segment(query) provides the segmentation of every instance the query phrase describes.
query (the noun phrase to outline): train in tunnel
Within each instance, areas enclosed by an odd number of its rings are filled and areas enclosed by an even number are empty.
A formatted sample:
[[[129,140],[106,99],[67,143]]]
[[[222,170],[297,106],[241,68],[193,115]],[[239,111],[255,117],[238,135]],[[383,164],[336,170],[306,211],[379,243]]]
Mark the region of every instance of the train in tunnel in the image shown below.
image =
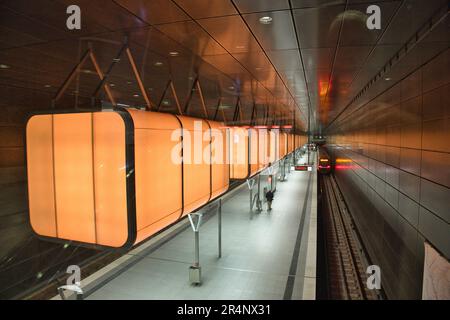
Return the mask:
[[[29,218],[32,229],[41,238],[53,241],[69,241],[98,248],[128,248],[145,240],[226,192],[232,179],[246,179],[255,175],[300,147],[306,142],[305,136],[266,127],[236,126],[227,126],[219,122],[165,113],[120,108],[112,110],[93,112],[67,112],[35,114],[29,117],[26,126],[26,161],[27,165]]]
[[[318,147],[317,158],[317,169],[320,174],[330,174],[332,170],[332,160],[324,146],[320,146]]]

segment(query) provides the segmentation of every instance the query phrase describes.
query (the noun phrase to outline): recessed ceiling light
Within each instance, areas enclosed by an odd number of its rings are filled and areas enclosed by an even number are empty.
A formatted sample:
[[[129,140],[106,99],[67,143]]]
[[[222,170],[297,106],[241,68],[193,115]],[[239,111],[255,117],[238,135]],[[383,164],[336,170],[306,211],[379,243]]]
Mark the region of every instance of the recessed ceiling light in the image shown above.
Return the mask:
[[[390,77],[386,77],[385,79],[384,77],[384,80],[389,81],[392,79]]]
[[[94,74],[95,72],[91,70],[87,69],[81,69],[80,72],[87,74]]]
[[[161,66],[164,64],[162,62],[158,61],[157,62],[156,61],[154,65],[157,66]]]
[[[110,83],[110,87],[114,87],[116,85],[114,83]]]
[[[180,53],[176,51],[172,51],[168,53],[170,54],[169,55],[173,57],[174,56],[178,56],[179,54]]]
[[[230,90],[234,90],[236,88],[234,86],[230,86],[228,87]]]
[[[0,69],[8,69],[11,67],[9,66],[4,64],[0,64]]]
[[[50,88],[52,86],[49,84],[44,85],[45,88]]]
[[[169,105],[170,103],[170,101],[168,100],[163,100],[162,103],[164,105]]]
[[[127,81],[127,84],[130,85],[133,83],[131,81]]]
[[[265,17],[261,17],[259,20],[261,24],[269,24],[271,23],[273,19],[272,18],[268,16],[263,16]]]
[[[133,97],[137,97],[135,98],[139,97],[139,94],[133,94]]]

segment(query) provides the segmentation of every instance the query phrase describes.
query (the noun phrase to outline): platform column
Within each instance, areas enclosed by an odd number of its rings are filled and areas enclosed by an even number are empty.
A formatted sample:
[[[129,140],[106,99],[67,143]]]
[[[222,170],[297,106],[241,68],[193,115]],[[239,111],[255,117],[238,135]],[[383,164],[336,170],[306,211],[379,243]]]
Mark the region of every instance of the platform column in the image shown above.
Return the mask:
[[[201,223],[202,217],[202,213],[192,213],[188,215],[191,226],[194,232],[194,250],[195,248],[194,257],[194,261],[193,265],[189,267],[189,279],[191,283],[197,285],[201,284],[201,270],[199,258],[200,253],[199,242],[199,230]]]

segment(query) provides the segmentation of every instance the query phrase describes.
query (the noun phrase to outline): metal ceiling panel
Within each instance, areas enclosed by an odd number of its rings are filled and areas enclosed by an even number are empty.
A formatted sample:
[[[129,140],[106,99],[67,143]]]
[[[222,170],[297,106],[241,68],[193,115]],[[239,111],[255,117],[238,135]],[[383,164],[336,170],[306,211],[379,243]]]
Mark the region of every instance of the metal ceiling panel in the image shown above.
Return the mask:
[[[386,32],[380,40],[380,44],[401,44],[408,40],[425,22],[439,8],[446,5],[447,0],[429,0],[425,1],[421,0],[410,0],[403,3],[399,11],[394,20],[388,28]]]
[[[296,9],[297,8],[312,8],[328,6],[341,5],[346,3],[346,0],[291,0],[292,6],[292,8]]]
[[[256,37],[262,46],[266,51],[271,50],[283,50],[294,49],[298,47],[293,23],[290,10],[280,11],[248,14],[242,15]],[[268,17],[272,18],[271,23],[267,24],[259,22],[261,17]]]
[[[0,7],[0,24],[2,27],[1,39],[3,43],[2,47],[6,48],[11,47],[16,47],[21,45],[25,45],[64,38],[68,35],[61,29],[56,29],[38,21],[34,21],[9,9],[10,8]]]
[[[258,1],[252,0],[232,0],[236,5],[241,13],[249,13],[266,11],[283,10],[289,9],[289,0],[256,0]]]
[[[335,62],[335,68],[351,67],[360,66],[364,63],[366,59],[372,48],[373,47],[367,46],[340,46],[337,50]]]
[[[37,42],[41,40],[61,39],[67,37],[72,37],[104,32],[108,31],[108,28],[99,24],[96,20],[86,16],[82,21],[82,26],[81,30],[70,31],[65,28],[66,20],[66,6],[59,2],[47,0],[43,1],[10,0],[1,2],[0,19],[0,25],[8,26],[3,35],[7,36],[7,41],[11,47],[13,43],[17,43],[22,37],[23,45],[27,44],[26,35],[32,33],[32,36],[28,36],[30,43]]]
[[[312,48],[308,49],[301,49],[304,64],[306,69],[319,68],[331,68],[332,60],[332,56],[334,52],[334,48]]]
[[[302,65],[300,59],[299,51],[296,49],[289,50],[285,50],[267,51],[266,52],[272,63],[278,71],[293,70],[302,70]]]
[[[227,16],[225,17],[211,18],[199,20],[199,24],[224,48],[230,53],[241,53],[257,51],[261,51],[261,48],[240,16]]]
[[[216,55],[225,54],[226,52],[223,48],[202,29],[198,24],[193,21],[182,22],[160,25],[155,27],[172,39],[179,43],[190,50],[195,54],[201,57],[208,55]]]
[[[247,72],[239,62],[229,54],[223,54],[221,55],[212,55],[204,56],[203,59],[223,72],[227,74],[242,74],[247,73]]]
[[[153,0],[149,1],[141,0],[114,0],[117,4],[129,11],[144,21],[152,25],[157,24],[170,23],[188,20],[190,19],[176,4],[171,1],[163,0]]]
[[[63,6],[66,8],[70,5],[78,5],[83,10],[83,16],[89,19],[88,21],[94,21],[99,24],[110,30],[117,30],[129,28],[142,27],[147,25],[143,20],[134,15],[132,15],[124,8],[115,2],[111,1],[103,1],[101,5],[94,1],[88,0],[55,0],[65,5]],[[66,17],[65,11],[59,13]],[[65,25],[63,25],[59,28],[63,29]]]
[[[228,0],[175,0],[175,2],[193,18],[196,19],[215,17],[238,14],[238,13],[232,3]]]
[[[344,14],[345,6],[341,5],[331,6],[317,8],[301,9],[294,9],[293,12],[301,49],[302,48],[334,47],[335,47],[337,42],[340,24],[340,22]]]
[[[381,18],[381,29],[369,29],[366,23],[368,16],[366,12],[368,4],[349,5],[344,15],[343,14],[344,22],[342,28],[340,40],[339,44],[342,46],[348,46],[371,45],[375,44],[382,34],[388,25],[401,2],[402,1],[392,1],[388,2],[374,2],[370,4],[380,6]]]

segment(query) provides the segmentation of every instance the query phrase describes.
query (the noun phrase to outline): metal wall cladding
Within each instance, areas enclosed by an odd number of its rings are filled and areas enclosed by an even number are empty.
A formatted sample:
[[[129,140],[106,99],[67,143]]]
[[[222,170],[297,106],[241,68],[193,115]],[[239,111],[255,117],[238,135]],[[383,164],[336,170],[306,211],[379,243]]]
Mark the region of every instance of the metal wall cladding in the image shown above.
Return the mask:
[[[449,92],[450,74],[441,70],[448,70],[450,58],[450,49],[442,53],[382,94],[373,101],[363,106],[339,125],[329,137],[330,149],[335,158],[344,158],[352,161],[352,166],[340,166],[334,169],[373,264],[380,265],[382,272],[382,284],[389,298],[420,298],[424,256],[424,240],[429,242],[448,259],[450,258],[450,204],[448,200],[450,195],[450,123]],[[365,113],[377,114],[378,110],[383,110],[390,116],[381,118],[377,117],[362,122],[353,120],[362,118]],[[385,109],[388,104],[392,110]]]

